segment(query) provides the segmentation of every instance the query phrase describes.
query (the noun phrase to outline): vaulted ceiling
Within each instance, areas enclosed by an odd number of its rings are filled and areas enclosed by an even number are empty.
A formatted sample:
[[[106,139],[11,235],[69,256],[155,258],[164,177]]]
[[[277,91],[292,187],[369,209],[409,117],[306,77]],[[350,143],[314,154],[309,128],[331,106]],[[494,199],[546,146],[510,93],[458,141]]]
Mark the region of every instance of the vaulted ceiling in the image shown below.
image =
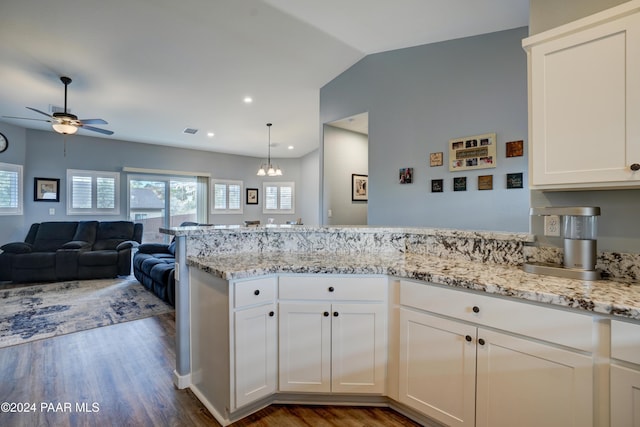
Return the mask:
[[[115,131],[111,137],[81,129],[78,134],[115,139],[263,157],[267,147],[267,122],[271,122],[272,157],[301,157],[319,146],[319,89],[368,54],[529,25],[527,0],[107,0],[2,0],[0,7],[0,115],[47,120],[43,116],[24,107],[32,107],[48,113],[64,104],[64,88],[59,76],[69,76],[68,101],[71,112],[82,118],[104,118],[109,124],[95,126]],[[1,118],[5,122],[28,128],[51,130],[47,122]],[[195,135],[182,133],[185,128],[199,129]],[[251,97],[253,102],[245,104],[244,97]]]

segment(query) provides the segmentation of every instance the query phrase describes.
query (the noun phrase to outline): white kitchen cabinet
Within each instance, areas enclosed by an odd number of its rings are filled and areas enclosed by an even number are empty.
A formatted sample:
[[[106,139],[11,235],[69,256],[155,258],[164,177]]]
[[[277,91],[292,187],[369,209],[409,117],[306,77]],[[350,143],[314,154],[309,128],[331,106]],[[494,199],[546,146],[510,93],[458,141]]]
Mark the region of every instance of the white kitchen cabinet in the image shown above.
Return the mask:
[[[611,355],[612,361],[610,373],[610,380],[611,392],[610,401],[611,427],[640,427],[640,325],[613,320],[611,324]]]
[[[331,370],[331,305],[327,303],[308,304],[303,303],[281,302],[279,306],[279,344],[280,348],[279,355],[279,384],[280,391],[325,392],[330,392]]]
[[[401,308],[400,313],[400,354],[399,401],[449,426],[473,426],[475,418],[476,345],[476,327],[468,324],[438,317],[422,312]]]
[[[593,425],[593,364],[591,356],[522,338],[480,328],[478,332],[477,360],[476,427],[507,427],[511,426],[528,427],[580,427]]]
[[[385,387],[387,345],[386,332],[386,278],[348,278],[281,277],[279,311],[279,391],[299,392],[383,394]]]
[[[640,370],[624,367],[615,364],[611,366],[611,399],[610,403],[611,417],[611,427],[640,427]]]
[[[640,146],[640,1],[634,0],[608,10],[525,39],[523,43],[528,55],[529,97],[529,175],[531,188],[549,189],[622,188],[640,186]]]
[[[233,327],[234,347],[234,373],[235,393],[234,408],[238,408],[276,392],[277,386],[277,324],[275,296],[276,292],[277,279],[272,277],[234,283],[235,306]]]
[[[220,423],[225,425],[242,416],[242,412],[253,403],[276,392],[277,384],[277,312],[276,307],[277,277],[266,277],[242,281],[228,281],[192,267],[190,271],[191,371],[191,389]]]
[[[407,281],[401,281],[399,401],[448,426],[508,427],[513,426],[593,426],[593,361],[591,355],[565,348],[568,342],[587,348],[586,340],[591,341],[592,325],[589,316],[582,315]],[[562,330],[568,335],[563,347],[551,343],[561,340]],[[541,341],[540,337],[550,339],[550,343]]]

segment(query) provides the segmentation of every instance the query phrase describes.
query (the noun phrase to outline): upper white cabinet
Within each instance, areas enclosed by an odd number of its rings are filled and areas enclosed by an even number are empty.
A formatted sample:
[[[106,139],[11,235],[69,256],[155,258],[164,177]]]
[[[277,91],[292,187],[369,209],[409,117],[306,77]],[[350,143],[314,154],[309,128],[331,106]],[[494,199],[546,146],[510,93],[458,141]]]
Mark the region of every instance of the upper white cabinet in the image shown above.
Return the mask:
[[[529,174],[531,187],[541,189],[576,189],[640,187],[640,0],[634,0],[600,13],[531,37],[522,41],[528,56],[529,97]]]

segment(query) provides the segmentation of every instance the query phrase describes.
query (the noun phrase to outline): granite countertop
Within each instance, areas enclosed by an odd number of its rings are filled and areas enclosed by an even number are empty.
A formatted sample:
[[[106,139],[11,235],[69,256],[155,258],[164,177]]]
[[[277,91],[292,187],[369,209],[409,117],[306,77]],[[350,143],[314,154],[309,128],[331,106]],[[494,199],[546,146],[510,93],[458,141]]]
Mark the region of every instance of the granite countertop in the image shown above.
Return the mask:
[[[532,274],[526,273],[517,267],[482,263],[415,254],[406,254],[394,252],[349,254],[318,252],[311,253],[267,252],[261,253],[248,252],[231,254],[218,254],[212,257],[188,257],[188,264],[227,280],[250,278],[271,274],[293,273],[310,274],[378,274],[423,281],[457,288],[473,290],[530,301],[537,302],[640,321],[640,284],[632,281],[617,281],[611,280],[585,281]]]
[[[239,233],[311,233],[315,232],[330,233],[347,233],[351,232],[364,234],[371,233],[408,233],[422,235],[436,235],[441,237],[466,238],[479,238],[495,240],[503,240],[529,242],[533,242],[536,238],[529,233],[519,232],[481,231],[464,230],[440,228],[416,227],[353,226],[313,226],[284,224],[280,225],[266,225],[248,227],[237,225],[220,225],[173,227],[159,229],[160,233],[177,236],[199,236],[212,234]]]

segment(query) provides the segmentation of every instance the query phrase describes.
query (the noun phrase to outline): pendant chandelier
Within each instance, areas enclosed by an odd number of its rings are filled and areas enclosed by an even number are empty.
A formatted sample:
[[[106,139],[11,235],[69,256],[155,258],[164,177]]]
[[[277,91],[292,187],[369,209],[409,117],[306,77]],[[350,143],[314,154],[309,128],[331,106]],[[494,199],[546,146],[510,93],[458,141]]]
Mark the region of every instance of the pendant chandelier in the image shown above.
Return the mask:
[[[271,146],[270,137],[270,130],[273,123],[267,123],[266,125],[268,128],[268,160],[266,165],[263,163],[257,173],[258,176],[280,176],[283,174],[281,169],[277,166],[274,167],[271,162],[270,151]]]

